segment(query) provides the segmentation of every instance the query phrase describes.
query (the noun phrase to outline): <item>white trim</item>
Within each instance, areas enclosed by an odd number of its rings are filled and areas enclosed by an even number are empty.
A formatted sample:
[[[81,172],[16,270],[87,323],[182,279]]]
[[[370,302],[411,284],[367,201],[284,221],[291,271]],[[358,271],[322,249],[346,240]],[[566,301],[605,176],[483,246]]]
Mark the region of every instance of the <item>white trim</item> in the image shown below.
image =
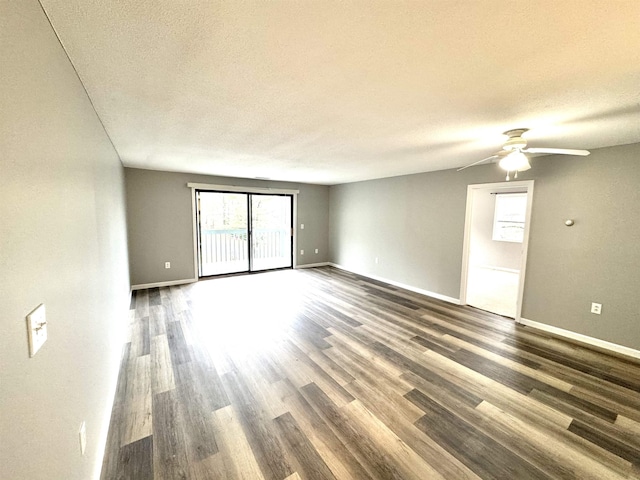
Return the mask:
[[[527,185],[527,201],[524,238],[523,239],[520,271],[518,293],[517,307],[515,320],[518,321],[521,319],[524,293],[524,286],[526,275],[526,270],[530,233],[534,187],[534,180],[522,182]]]
[[[197,217],[197,210],[198,206],[197,201],[196,189],[192,187],[192,200],[191,204],[192,216],[192,233],[193,243],[194,277],[199,278],[200,274],[199,267],[198,250]]]
[[[498,271],[510,273],[516,273],[516,274],[520,273],[520,271],[516,269],[506,268],[494,266],[486,265],[471,265],[472,267]]]
[[[372,279],[378,281],[386,283],[417,293],[434,298],[458,305],[461,304],[459,300],[455,298],[422,289],[385,278],[354,270],[350,268],[335,263],[327,262],[330,266]]]
[[[629,347],[624,346],[578,333],[523,318],[520,318],[519,323],[536,329],[555,334],[559,336],[578,341],[585,344],[597,347],[630,357],[637,359],[640,359],[640,350],[636,350]]]
[[[179,285],[198,282],[197,278],[192,279],[173,280],[171,281],[157,282],[145,284],[132,285],[130,290],[136,290],[168,286]]]
[[[254,187],[242,186],[224,185],[214,184],[192,183],[187,183],[187,187],[194,189],[227,192],[256,193],[281,194],[295,195],[299,194],[299,190],[291,189],[286,189],[266,187]]]
[[[320,263],[305,264],[301,265],[297,265],[293,268],[299,269],[312,268],[317,267],[328,266],[333,265],[329,262],[318,262]]]
[[[471,224],[472,218],[471,214],[473,202],[473,192],[472,187],[470,184],[467,188],[467,192],[465,212],[465,218],[463,242],[462,263],[460,289],[460,299],[459,301],[460,305],[466,305],[466,299],[468,280],[469,262],[469,258],[471,230]]]
[[[297,268],[297,229],[298,231],[297,224],[298,219],[297,212],[297,208],[298,198],[297,194],[292,194],[293,202],[293,217],[292,219],[293,223],[292,227],[293,229],[292,250],[293,248],[292,257],[292,268]]]
[[[468,283],[469,255],[471,240],[471,231],[473,196],[476,191],[482,190],[526,188],[527,196],[527,206],[524,237],[523,239],[517,303],[515,320],[519,321],[521,317],[523,300],[527,258],[532,209],[534,185],[534,180],[529,180],[525,181],[521,181],[479,184],[468,185],[465,217],[462,264],[460,288],[460,296],[459,305],[467,305],[466,296]]]

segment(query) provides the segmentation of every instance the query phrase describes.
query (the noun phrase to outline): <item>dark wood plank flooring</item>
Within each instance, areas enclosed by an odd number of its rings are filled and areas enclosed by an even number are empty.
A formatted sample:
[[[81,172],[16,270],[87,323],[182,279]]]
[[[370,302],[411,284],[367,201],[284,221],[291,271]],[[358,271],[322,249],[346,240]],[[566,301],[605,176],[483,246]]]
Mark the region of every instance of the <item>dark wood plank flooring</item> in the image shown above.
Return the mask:
[[[101,479],[161,480],[192,479],[536,479],[640,479],[640,363],[579,346],[515,324],[512,320],[470,308],[452,305],[329,267],[204,280],[193,285],[134,291],[130,314],[130,336],[125,344]]]

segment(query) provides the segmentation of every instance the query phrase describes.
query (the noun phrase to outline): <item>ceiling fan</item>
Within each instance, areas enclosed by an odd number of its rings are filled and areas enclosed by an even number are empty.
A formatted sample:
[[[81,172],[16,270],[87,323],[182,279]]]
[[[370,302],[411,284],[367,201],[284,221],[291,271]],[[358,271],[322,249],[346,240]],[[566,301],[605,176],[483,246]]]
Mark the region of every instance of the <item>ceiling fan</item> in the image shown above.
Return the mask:
[[[518,172],[529,170],[531,166],[525,153],[538,154],[554,154],[567,155],[586,156],[591,153],[587,150],[548,148],[527,148],[527,141],[521,136],[529,130],[525,128],[523,128],[509,130],[503,133],[509,138],[504,144],[502,150],[491,156],[475,162],[458,169],[458,171],[489,161],[493,161],[499,159],[498,163],[501,168],[507,171],[506,180],[510,181],[510,173],[514,172],[514,178],[517,178]]]

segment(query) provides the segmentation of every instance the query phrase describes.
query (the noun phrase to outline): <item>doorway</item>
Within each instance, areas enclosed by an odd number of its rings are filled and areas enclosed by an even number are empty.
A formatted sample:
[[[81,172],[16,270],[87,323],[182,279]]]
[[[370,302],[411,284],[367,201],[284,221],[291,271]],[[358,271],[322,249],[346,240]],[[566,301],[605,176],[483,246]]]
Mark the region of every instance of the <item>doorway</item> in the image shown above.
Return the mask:
[[[467,304],[494,313],[519,320],[521,315],[533,189],[533,181],[475,185],[468,186],[461,288],[461,304]]]
[[[293,195],[196,190],[196,217],[198,268],[199,277],[251,272],[288,268],[293,267]]]

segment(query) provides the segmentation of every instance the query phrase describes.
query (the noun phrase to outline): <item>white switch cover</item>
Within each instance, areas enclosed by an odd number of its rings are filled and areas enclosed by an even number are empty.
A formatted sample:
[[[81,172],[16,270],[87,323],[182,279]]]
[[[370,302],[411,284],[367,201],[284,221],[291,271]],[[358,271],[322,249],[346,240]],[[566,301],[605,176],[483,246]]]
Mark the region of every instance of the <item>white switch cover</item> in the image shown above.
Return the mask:
[[[315,253],[318,254],[319,252],[319,250],[317,249],[315,249]]]
[[[301,230],[304,229],[304,224],[301,224],[300,227]]]
[[[47,323],[46,318],[45,305],[41,304],[27,316],[27,322],[29,345],[29,353],[30,357],[33,357],[47,339]]]
[[[84,455],[86,450],[86,426],[85,422],[82,422],[82,423],[79,430],[79,436],[81,455],[85,456]]]

